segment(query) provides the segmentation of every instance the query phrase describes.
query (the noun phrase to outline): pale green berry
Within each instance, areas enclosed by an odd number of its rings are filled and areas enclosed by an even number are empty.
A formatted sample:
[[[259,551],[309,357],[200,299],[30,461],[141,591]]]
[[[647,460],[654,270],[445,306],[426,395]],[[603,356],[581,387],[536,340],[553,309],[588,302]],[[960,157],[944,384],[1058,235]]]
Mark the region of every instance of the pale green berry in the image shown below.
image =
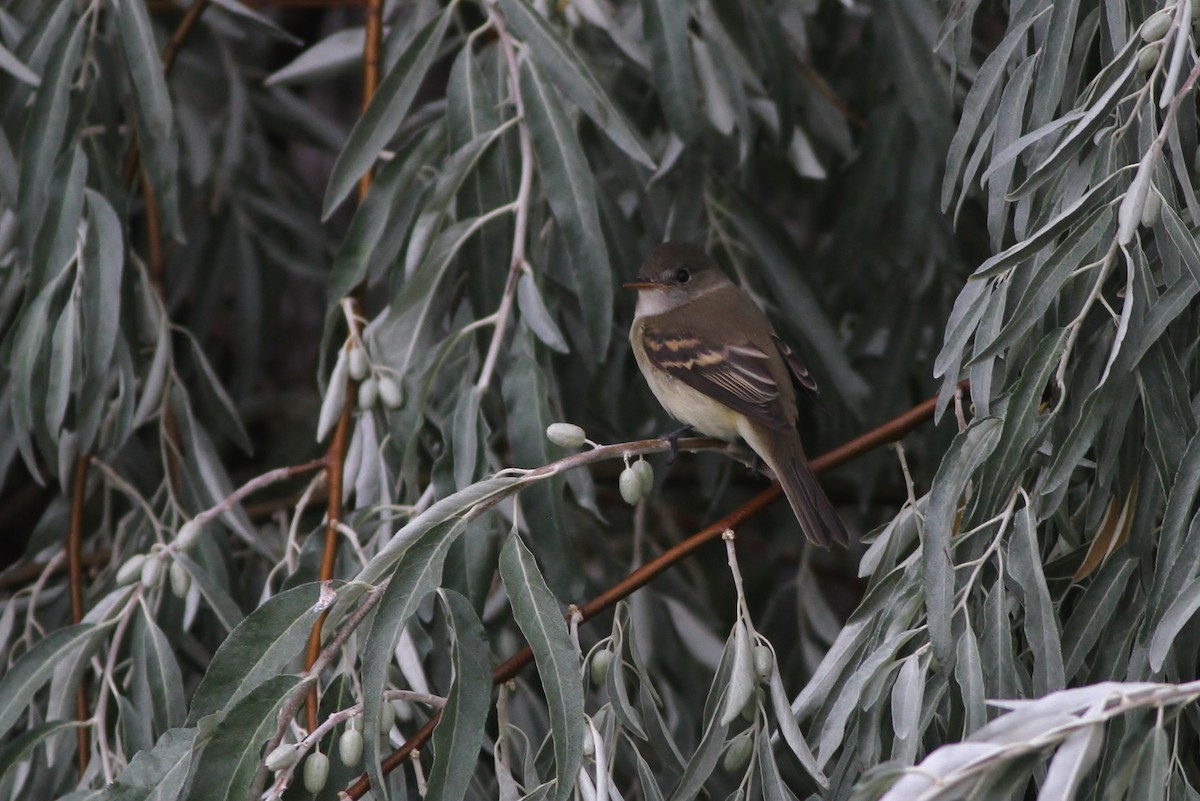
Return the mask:
[[[150,557],[145,560],[142,565],[140,580],[143,587],[147,589],[152,589],[157,586],[161,578],[162,566],[162,560],[156,557]]]
[[[351,377],[357,381],[361,381],[366,378],[370,370],[370,366],[365,351],[356,345],[350,348],[348,362],[348,370]]]
[[[318,751],[314,751],[306,758],[303,770],[303,781],[305,789],[310,793],[319,793],[325,786],[329,773],[329,760],[327,756]]]
[[[754,747],[753,736],[747,731],[740,734],[731,741],[727,747],[723,761],[723,767],[727,772],[736,773],[746,766],[748,762]]]
[[[194,518],[185,522],[180,528],[175,538],[175,547],[181,550],[186,551],[193,547],[198,539],[202,531],[202,527]]]
[[[642,487],[642,496],[648,495],[652,491],[654,482],[654,472],[651,464],[643,459],[640,459],[632,464],[632,468],[638,477]]]
[[[586,442],[586,434],[583,428],[577,425],[561,422],[557,422],[549,425],[546,430],[546,437],[555,444],[565,448],[573,449],[581,447]]]
[[[637,472],[630,468],[625,468],[621,473],[619,477],[618,485],[621,496],[625,501],[631,505],[635,505],[644,496],[644,489],[642,481]]]
[[[119,585],[127,585],[132,584],[140,579],[143,566],[146,560],[146,555],[138,553],[128,558],[120,567],[117,572],[116,580]]]
[[[1144,73],[1149,72],[1159,61],[1161,54],[1161,44],[1155,43],[1142,48],[1138,55],[1138,59],[1137,68],[1139,72]]]
[[[390,409],[395,409],[401,407],[403,400],[403,394],[401,388],[391,377],[384,376],[378,379],[378,385],[379,395],[384,405]]]
[[[1148,192],[1142,208],[1141,220],[1140,220],[1142,227],[1152,228],[1158,221],[1161,209],[1162,199],[1160,195],[1152,188]]]
[[[613,657],[613,652],[606,648],[593,654],[591,658],[590,669],[591,678],[594,684],[601,685],[605,683]]]
[[[771,677],[774,666],[774,655],[771,649],[764,645],[757,645],[753,651],[753,659],[755,671],[761,681],[768,681]]]
[[[1142,25],[1139,32],[1143,41],[1152,42],[1162,39],[1170,27],[1174,13],[1172,9],[1163,9],[1149,16]]]
[[[286,769],[296,764],[299,758],[299,753],[294,744],[281,744],[266,756],[264,763],[265,767],[272,772],[278,772]]]
[[[171,590],[176,597],[183,598],[187,595],[191,579],[190,574],[181,562],[177,560],[172,560],[169,570],[169,578]]]
[[[368,377],[358,386],[358,395],[357,399],[359,410],[368,411],[373,408],[379,397],[379,383],[377,379],[373,377]]]
[[[340,759],[343,764],[349,767],[357,766],[362,757],[363,747],[363,738],[361,732],[348,728],[341,735],[338,742],[338,750]]]
[[[396,716],[396,712],[393,706],[385,701],[380,708],[379,733],[386,736],[389,733],[395,722]]]

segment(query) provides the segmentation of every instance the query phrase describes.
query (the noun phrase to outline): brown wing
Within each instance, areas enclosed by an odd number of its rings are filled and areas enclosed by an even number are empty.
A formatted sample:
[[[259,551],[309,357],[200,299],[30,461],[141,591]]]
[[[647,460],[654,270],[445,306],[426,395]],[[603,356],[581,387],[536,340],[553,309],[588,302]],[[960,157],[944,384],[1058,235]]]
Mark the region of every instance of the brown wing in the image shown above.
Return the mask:
[[[783,394],[772,369],[772,355],[750,343],[706,343],[692,333],[685,331],[664,332],[649,324],[643,328],[643,345],[647,358],[651,363],[692,388],[761,423],[775,429],[786,430],[794,426],[789,407],[791,387]]]
[[[772,333],[771,338],[789,369],[797,384],[823,407],[818,386],[805,364],[786,342],[776,335]]]

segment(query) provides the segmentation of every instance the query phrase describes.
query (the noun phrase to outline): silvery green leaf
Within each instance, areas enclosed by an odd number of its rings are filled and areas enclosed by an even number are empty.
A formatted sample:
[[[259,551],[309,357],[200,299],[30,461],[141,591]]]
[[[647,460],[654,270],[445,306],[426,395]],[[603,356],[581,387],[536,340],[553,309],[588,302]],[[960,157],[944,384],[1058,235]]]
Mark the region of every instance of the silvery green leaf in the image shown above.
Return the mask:
[[[897,676],[891,696],[891,713],[893,730],[897,738],[904,740],[919,735],[918,726],[925,685],[925,666],[919,653],[905,658]]]
[[[968,618],[956,646],[955,679],[960,688],[965,716],[964,733],[970,733],[982,727],[987,721],[981,659],[977,640]]]
[[[479,436],[482,422],[480,415],[481,392],[473,385],[464,389],[460,396],[452,417],[452,449],[455,484],[459,490],[470,484],[475,476],[481,447],[487,446]]]
[[[955,593],[954,565],[951,556],[951,540],[958,517],[962,492],[979,467],[995,448],[1000,439],[1001,421],[995,418],[984,418],[975,421],[955,439],[941,463],[933,482],[925,518],[922,558],[924,573],[925,601],[929,627],[929,635],[934,651],[940,658],[949,660],[952,654],[951,615]]]
[[[263,84],[267,86],[286,86],[331,78],[341,74],[361,62],[365,38],[365,29],[361,27],[350,27],[336,31],[303,51],[287,64],[267,77]]]
[[[384,77],[366,109],[352,131],[331,172],[323,203],[322,218],[328,218],[354,187],[359,178],[373,166],[380,152],[396,132],[407,114],[425,76],[433,62],[453,15],[454,6],[450,5],[421,29],[400,58]]]
[[[515,619],[531,648],[548,707],[553,738],[556,785],[554,798],[563,801],[572,795],[577,771],[582,758],[584,727],[584,701],[580,675],[580,660],[569,634],[557,601],[550,592],[532,555],[514,530],[501,551],[499,568]]]
[[[755,672],[752,653],[751,636],[745,623],[739,616],[732,633],[732,647],[733,659],[720,722],[722,726],[726,726],[739,716],[742,710],[754,695],[758,680]]]
[[[193,586],[207,603],[209,608],[227,632],[232,632],[243,620],[245,616],[234,600],[229,595],[227,590],[200,564],[182,553],[177,552],[172,555],[173,559],[182,563],[191,578]]]
[[[228,799],[247,797],[259,768],[264,744],[277,727],[278,710],[297,689],[302,680],[294,675],[272,675],[228,708],[197,755],[192,756],[196,766],[186,801],[224,801]]]
[[[633,159],[653,170],[655,166],[636,132],[625,119],[593,72],[580,58],[576,50],[567,43],[526,0],[500,0],[500,7],[506,21],[527,44],[531,54],[538,64],[568,98],[595,122],[598,127],[622,150]]]
[[[478,761],[490,707],[492,683],[491,660],[485,632],[469,602],[457,593],[441,590],[438,597],[446,610],[451,629],[451,659],[454,666],[454,684],[443,707],[440,721],[433,734],[434,763],[430,772],[425,797],[429,801],[462,801],[473,773],[469,768]]]
[[[522,271],[517,284],[517,301],[522,317],[533,333],[546,345],[559,353],[569,353],[569,347],[562,333],[549,310],[546,306],[538,289],[535,280],[530,273]]]
[[[688,40],[689,4],[665,0],[643,0],[641,4],[644,34],[650,45],[654,78],[660,103],[673,130],[686,144],[694,140],[702,133],[698,117],[699,100]]]
[[[0,679],[0,731],[9,731],[38,691],[51,677],[59,662],[83,650],[89,649],[99,642],[109,631],[113,625],[77,624],[56,629],[50,632],[35,645],[15,660]]]
[[[214,5],[226,11],[237,18],[251,22],[281,41],[293,45],[301,45],[302,41],[285,30],[274,21],[268,17],[255,11],[240,0],[211,0]]]
[[[808,744],[801,733],[797,724],[795,715],[790,708],[789,699],[780,674],[777,660],[775,660],[770,680],[771,705],[779,728],[779,732],[808,775],[823,789],[828,786],[828,779],[819,768]]]
[[[181,724],[186,714],[184,689],[181,670],[166,636],[153,619],[144,613],[135,618],[133,638],[134,692],[141,706],[152,715],[156,731],[165,732]]]
[[[761,775],[761,782],[764,801],[795,801],[796,797],[781,776],[771,747],[770,738],[761,735],[757,741],[757,759]]]
[[[1096,760],[1104,738],[1104,730],[1102,725],[1092,725],[1080,729],[1070,734],[1056,752],[1051,761],[1038,795],[1039,801],[1055,801],[1075,798],[1081,782],[1084,780],[1086,772]]]
[[[362,648],[363,731],[378,732],[384,691],[386,687],[388,670],[405,626],[423,599],[439,585],[447,552],[464,527],[463,522],[446,515],[427,526],[411,539],[402,539],[403,531],[392,538],[392,543],[401,540],[407,546],[398,554],[398,562],[387,564],[386,569],[391,572],[391,579],[374,615]],[[387,799],[387,786],[379,767],[380,745],[377,737],[364,737],[364,758],[373,786],[383,799]]]
[[[724,748],[727,726],[720,723],[718,714],[713,714],[706,719],[700,741],[686,766],[682,775],[668,797],[668,801],[689,801],[697,796],[703,789],[716,766]],[[717,709],[724,705],[724,692],[719,692]]]
[[[321,443],[332,430],[341,415],[346,399],[346,395],[349,377],[348,369],[348,349],[343,347],[339,349],[337,359],[330,377],[324,397],[321,403],[316,432],[316,441]]]
[[[0,780],[2,780],[13,767],[27,760],[35,747],[62,731],[86,725],[84,721],[66,720],[55,720],[33,726],[19,735],[10,739],[0,750]]]
[[[19,80],[33,87],[39,87],[41,80],[37,74],[31,70],[23,63],[9,50],[0,43],[0,68]]]
[[[51,173],[67,133],[70,92],[80,60],[82,39],[89,19],[83,15],[75,25],[67,41],[54,43],[50,59],[42,73],[42,82],[37,89],[32,108],[27,115],[21,143],[20,177],[18,185],[19,216],[22,221],[22,233],[26,248],[30,249],[48,198]]]
[[[946,170],[941,191],[941,206],[944,212],[950,207],[962,166],[966,161],[968,150],[978,131],[995,94],[1006,74],[1008,64],[1017,48],[1025,42],[1025,32],[1036,18],[1029,18],[1007,31],[999,46],[992,51],[982,65],[964,102],[958,127],[949,147]]]
[[[52,334],[49,379],[44,410],[46,426],[52,437],[57,438],[60,426],[63,422],[79,368],[76,362],[76,355],[79,349],[79,325],[80,303],[78,292],[72,291],[71,296],[61,312]]]
[[[198,732],[196,728],[176,728],[163,733],[152,749],[135,754],[104,795],[105,801],[129,801],[133,799],[160,800],[175,799],[183,789],[189,774]]]
[[[1063,656],[1065,675],[1069,678],[1075,676],[1082,666],[1085,658],[1101,639],[1115,617],[1118,605],[1126,592],[1129,578],[1136,566],[1136,560],[1126,559],[1119,562],[1114,561],[1102,568],[1086,589],[1063,626]]]
[[[178,142],[174,128],[174,113],[147,7],[138,0],[119,0],[117,20],[122,50],[130,71],[130,82],[137,107],[136,119],[138,134],[137,140],[162,218],[164,233],[171,238],[182,238],[182,221],[180,217],[178,193]]]
[[[1034,658],[1034,693],[1042,695],[1061,689],[1065,684],[1065,671],[1063,663],[1063,651],[1056,612],[1045,579],[1032,511],[1025,505],[1016,511],[1008,553],[1007,572],[1022,590],[1026,609],[1024,627]]]
[[[520,85],[542,187],[567,246],[576,283],[579,289],[581,308],[591,350],[595,355],[603,354],[607,348],[612,326],[613,284],[596,201],[595,183],[585,155],[557,94],[534,63],[526,62],[521,71]]]
[[[189,725],[195,725],[200,719],[213,714],[228,712],[266,682],[288,668],[303,651],[316,619],[333,599],[321,597],[327,591],[323,583],[313,582],[284,592],[272,598],[243,620],[218,649],[192,699],[187,719]]]
[[[1062,101],[1068,61],[1072,53],[1072,46],[1076,31],[1079,6],[1078,0],[1067,0],[1051,4],[1049,26],[1041,46],[1042,57],[1038,66],[1038,79],[1034,92],[1030,115],[1030,124],[1035,128],[1052,117]]]

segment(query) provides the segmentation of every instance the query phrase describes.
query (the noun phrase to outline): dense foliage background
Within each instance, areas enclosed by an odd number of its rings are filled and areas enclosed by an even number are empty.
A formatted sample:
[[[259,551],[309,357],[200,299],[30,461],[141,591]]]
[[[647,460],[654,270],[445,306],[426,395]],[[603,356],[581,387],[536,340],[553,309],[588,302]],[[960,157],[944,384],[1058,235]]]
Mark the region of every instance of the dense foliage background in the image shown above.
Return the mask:
[[[1193,1],[852,2],[520,0],[252,6],[233,0],[7,0],[0,7],[0,714],[0,798],[204,799],[360,795],[446,799],[826,799],[1197,798],[1200,441],[1197,437],[1197,70]],[[809,548],[783,502],[759,511],[765,481],[705,442],[668,467],[658,435],[672,427],[641,381],[625,341],[633,300],[619,290],[656,242],[697,240],[761,302],[820,382],[824,406],[801,413],[810,455],[881,426],[936,393],[939,418],[822,476],[858,541],[846,552]],[[632,508],[618,493],[618,472],[644,453],[656,471],[652,489]],[[574,450],[544,436],[556,420],[582,425],[593,442]],[[671,568],[646,585],[623,577],[644,564]]]

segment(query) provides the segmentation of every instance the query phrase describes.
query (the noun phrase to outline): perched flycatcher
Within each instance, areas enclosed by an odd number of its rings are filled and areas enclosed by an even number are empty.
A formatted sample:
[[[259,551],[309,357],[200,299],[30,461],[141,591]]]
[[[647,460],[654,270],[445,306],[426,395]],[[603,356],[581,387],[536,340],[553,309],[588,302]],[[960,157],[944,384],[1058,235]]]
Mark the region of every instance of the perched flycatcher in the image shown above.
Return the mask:
[[[732,441],[742,437],[775,474],[806,536],[815,544],[847,543],[847,531],[810,469],[796,427],[798,413],[792,380],[815,395],[817,387],[804,364],[775,333],[765,315],[739,287],[729,280],[704,251],[694,245],[668,242],[653,249],[635,280],[624,285],[639,291],[630,339],[637,362],[655,396],[670,415],[704,435]]]

